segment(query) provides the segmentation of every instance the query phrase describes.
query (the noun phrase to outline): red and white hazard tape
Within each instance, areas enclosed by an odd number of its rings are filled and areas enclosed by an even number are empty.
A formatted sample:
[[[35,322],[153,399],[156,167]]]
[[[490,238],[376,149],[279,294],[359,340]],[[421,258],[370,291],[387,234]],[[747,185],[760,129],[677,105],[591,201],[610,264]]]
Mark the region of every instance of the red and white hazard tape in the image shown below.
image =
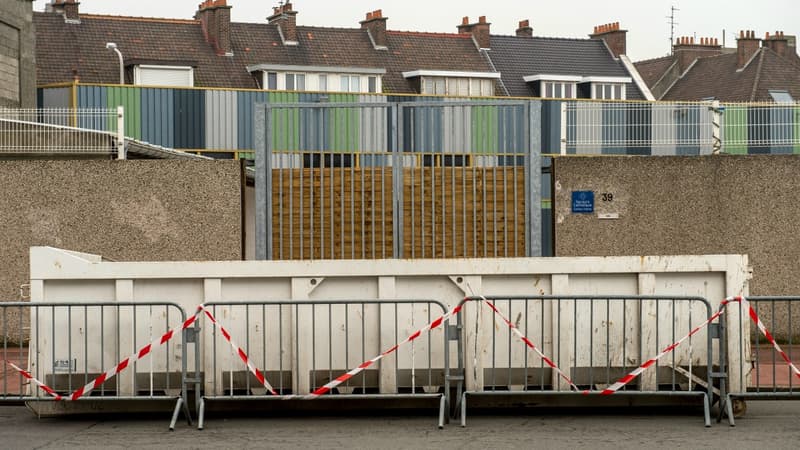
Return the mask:
[[[77,390],[68,396],[62,396],[53,389],[34,377],[28,372],[7,361],[7,363],[20,373],[25,378],[37,385],[44,391],[52,396],[58,401],[65,400],[76,401],[118,374],[123,371],[133,363],[147,356],[152,350],[154,346],[163,345],[174,337],[175,333],[190,327],[194,324],[203,306],[200,306],[196,313],[184,321],[181,326],[168,331],[159,338],[144,346],[132,355],[126,358],[110,369],[105,372],[83,387]]]
[[[70,395],[68,399],[74,401],[87,394],[127,368],[133,363],[143,358],[149,354],[154,346],[160,346],[171,340],[176,333],[188,328],[194,324],[202,308],[202,304],[193,315],[184,321],[182,325],[166,332],[158,339],[144,346],[135,353],[124,359],[114,367],[108,370],[83,387],[78,389]]]
[[[6,363],[16,370],[26,379],[30,381],[39,386],[42,390],[55,398],[55,400],[59,401],[63,399],[63,397],[51,388],[40,381],[34,377],[28,372],[20,368],[14,364],[7,360]]]
[[[658,354],[604,390],[599,393],[602,395],[610,395],[616,392],[658,361],[661,358],[672,351],[679,345],[687,339],[692,336],[722,315],[728,305],[732,303],[739,303],[746,308],[751,319],[758,327],[761,332],[772,344],[775,349],[789,366],[796,376],[800,379],[800,371],[778,344],[766,328],[754,310],[745,297],[738,296],[727,298],[721,302],[719,310],[706,321],[694,329],[683,338],[667,347]],[[586,395],[591,391],[583,391]]]
[[[202,304],[200,307],[208,318],[220,331],[223,336],[232,347],[234,351],[246,365],[250,371],[265,388],[273,395],[278,395],[278,394],[266,379],[262,371],[258,370],[249,358],[245,351],[233,340],[230,334],[222,324],[218,322],[212,313]]]
[[[427,325],[413,333],[403,341],[396,344],[394,346],[373,358],[364,362],[357,367],[342,375],[333,380],[309,394],[300,397],[304,399],[314,399],[320,397],[372,365],[378,361],[394,352],[403,345],[413,341],[419,337],[422,333],[430,331],[442,325],[444,321],[457,314],[461,311],[464,302],[462,301],[455,307]]]
[[[720,308],[717,312],[704,322],[693,329],[684,337],[663,349],[659,354],[644,363],[628,374],[619,379],[618,381],[601,391],[599,391],[600,395],[610,395],[616,392],[637,377],[647,369],[653,365],[664,356],[671,352],[682,343],[717,319],[723,312],[725,308]],[[586,390],[582,393],[587,394],[597,392]],[[728,303],[722,302],[723,306]]]
[[[482,296],[481,297],[482,301],[494,311],[496,315],[500,317],[521,340],[531,349],[550,367],[558,373],[560,377],[566,381],[574,391],[579,391],[579,389],[567,375],[549,358],[538,349],[510,320],[501,313],[495,305]]]

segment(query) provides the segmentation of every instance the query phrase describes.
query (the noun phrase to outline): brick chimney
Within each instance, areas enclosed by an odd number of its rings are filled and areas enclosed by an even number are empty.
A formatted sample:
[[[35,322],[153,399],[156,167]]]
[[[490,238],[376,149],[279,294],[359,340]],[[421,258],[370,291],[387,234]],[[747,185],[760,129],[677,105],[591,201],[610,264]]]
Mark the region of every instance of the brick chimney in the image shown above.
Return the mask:
[[[284,45],[298,45],[298,37],[296,27],[296,19],[297,11],[293,11],[291,2],[288,2],[280,6],[273,8],[273,14],[267,18],[269,24],[273,24],[277,25],[283,41]]]
[[[593,33],[589,35],[591,39],[596,39],[605,41],[606,44],[616,59],[621,55],[626,54],[626,38],[627,30],[621,30],[618,22],[596,26]]]
[[[367,30],[376,49],[384,50],[388,49],[387,45],[386,30],[387,17],[383,17],[381,9],[366,13],[366,19],[360,22],[361,28],[363,30]]]
[[[490,23],[487,23],[485,16],[480,16],[478,23],[469,23],[469,18],[465,16],[462,20],[462,24],[458,25],[458,34],[471,34],[480,49],[486,49],[490,48]]]
[[[230,29],[230,14],[231,6],[227,6],[227,0],[207,0],[198,5],[198,10],[195,14],[195,19],[200,20],[205,38],[208,43],[214,46],[217,55],[224,56],[233,56]]]
[[[767,31],[764,41],[763,39],[763,46],[770,49],[780,56],[783,57],[787,56],[788,50],[788,39],[784,37],[784,33],[776,31],[774,35],[770,35]]]
[[[47,7],[47,11],[63,15],[66,22],[71,23],[80,23],[79,8],[80,3],[76,0],[53,0]]]
[[[760,42],[755,36],[755,32],[751,30],[747,31],[741,31],[737,43],[737,68],[742,70],[758,51]]]
[[[521,21],[520,20],[518,29],[516,31],[516,36],[521,37],[533,37],[533,29],[530,25],[528,19]]]
[[[716,56],[722,54],[722,48],[718,43],[718,39],[714,38],[700,38],[696,44],[694,37],[679,37],[676,41],[673,47],[673,55],[678,61],[680,73],[683,74],[691,65],[696,59],[711,56]]]

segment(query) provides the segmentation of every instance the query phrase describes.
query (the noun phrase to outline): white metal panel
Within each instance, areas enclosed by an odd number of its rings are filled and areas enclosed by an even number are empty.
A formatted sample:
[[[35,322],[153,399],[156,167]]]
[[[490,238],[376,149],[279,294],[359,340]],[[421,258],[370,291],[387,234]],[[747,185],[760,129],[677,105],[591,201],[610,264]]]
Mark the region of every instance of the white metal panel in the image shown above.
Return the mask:
[[[33,301],[61,301],[72,298],[76,293],[65,296],[61,289],[80,287],[86,298],[99,298],[111,294],[108,287],[109,280],[133,280],[132,301],[172,300],[180,304],[190,314],[202,303],[210,301],[372,299],[428,299],[440,301],[451,308],[470,295],[653,295],[699,295],[708,299],[715,309],[725,296],[747,294],[747,256],[740,255],[530,258],[427,260],[281,261],[159,262],[101,262],[99,257],[74,253],[47,247],[33,247],[31,251],[31,285],[42,285]],[[466,361],[468,389],[483,386],[482,370],[491,356],[488,330],[497,325],[488,309],[471,304],[464,312],[467,347],[478,349],[482,356],[474,367],[472,361]],[[542,349],[550,352],[556,344],[569,350],[573,345],[566,331],[554,333],[546,318],[553,315],[552,309],[539,310],[535,305],[528,316],[543,322],[538,334],[543,335]],[[300,392],[307,391],[311,348],[300,347],[294,355],[301,375],[295,375],[294,385]],[[401,337],[425,325],[417,312],[408,311],[399,322]],[[365,336],[366,341],[380,343],[381,350],[395,343],[383,330],[374,336]],[[235,338],[244,325],[241,318],[220,317]],[[568,367],[587,355],[575,355],[570,351],[559,354],[559,366]],[[735,342],[728,355],[733,366],[740,364],[738,347]],[[381,388],[394,388],[391,374],[381,374]],[[524,357],[525,348],[521,346],[507,358],[520,362]],[[332,355],[337,370],[345,363],[343,355]],[[647,343],[655,348],[668,344],[659,337],[658,342]],[[309,323],[301,321],[302,333],[310,333]],[[398,361],[400,368],[412,366],[412,360]],[[595,356],[604,360],[610,354],[607,349]],[[580,325],[587,320],[582,311],[576,319]],[[570,315],[564,327],[572,329],[574,324]],[[316,360],[317,369],[328,360]],[[205,357],[204,366],[209,371],[210,361]],[[443,355],[436,354],[433,359],[440,362]],[[678,323],[677,329],[685,329],[686,324]],[[261,352],[256,343],[251,351]],[[80,281],[80,285],[63,281]],[[742,367],[732,367],[737,373]],[[740,387],[732,386],[732,393]]]

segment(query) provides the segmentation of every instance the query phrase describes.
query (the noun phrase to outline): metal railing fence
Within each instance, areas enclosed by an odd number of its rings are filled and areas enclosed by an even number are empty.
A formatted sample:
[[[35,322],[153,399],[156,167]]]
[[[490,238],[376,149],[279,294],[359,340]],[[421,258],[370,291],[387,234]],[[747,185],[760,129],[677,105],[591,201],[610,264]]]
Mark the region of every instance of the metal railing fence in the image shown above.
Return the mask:
[[[600,152],[606,154],[678,155],[711,154],[714,148],[715,138],[719,136],[719,120],[715,120],[715,108],[709,103],[597,102],[570,101],[562,103],[562,119],[566,125],[562,132],[562,153],[592,154]]]
[[[640,155],[700,155],[717,153],[740,154],[785,154],[800,153],[800,104],[695,102],[584,101],[566,100],[560,103],[560,118],[561,128],[561,154],[617,154]]]
[[[800,382],[790,367],[770,342],[752,322],[748,312],[741,303],[728,304],[726,308],[736,308],[738,313],[736,322],[726,324],[735,329],[734,336],[746,344],[739,347],[739,361],[750,370],[739,371],[739,386],[747,387],[741,391],[728,393],[728,415],[730,424],[734,426],[734,417],[743,415],[746,410],[745,400],[777,400],[781,399],[800,400]],[[800,357],[800,297],[781,296],[759,297],[753,296],[746,299],[768,331],[788,357],[795,365]]]
[[[0,326],[3,331],[1,354],[3,360],[0,402],[41,402],[58,400],[7,363],[12,362],[31,376],[65,398],[60,401],[70,401],[69,396],[98,379],[94,389],[78,397],[76,401],[161,401],[168,400],[176,402],[170,427],[173,428],[179,414],[182,410],[191,424],[191,418],[186,402],[186,376],[187,364],[186,337],[184,333],[175,333],[174,339],[161,345],[153,344],[147,356],[126,366],[119,374],[102,382],[101,375],[170,330],[177,328],[186,320],[186,313],[176,304],[168,302],[133,303],[117,302],[66,303],[10,302],[0,304]]]
[[[0,108],[0,153],[29,155],[34,154],[103,154],[116,153],[120,142],[124,141],[122,134],[124,117],[121,109],[70,109],[66,108],[48,109],[20,109]]]
[[[217,401],[237,401],[302,399],[306,401],[329,401],[338,399],[363,400],[420,400],[435,401],[439,409],[439,427],[443,426],[449,408],[451,358],[446,325],[422,336],[397,350],[316,400],[303,397],[402,341],[414,332],[445,313],[445,306],[433,300],[331,300],[325,301],[214,302],[204,305],[264,376],[277,395],[273,395],[242,362],[239,355],[220,330],[206,322],[204,334],[203,395],[197,397],[198,427],[203,429],[206,403]]]
[[[706,321],[711,317],[711,306],[704,298],[695,297],[598,296],[533,296],[529,297],[487,297],[485,301],[489,301],[506,317],[570,379],[573,386],[536,354],[504,323],[496,318],[491,309],[481,304],[485,297],[472,297],[458,316],[458,324],[466,333],[463,350],[468,390],[460,397],[462,427],[466,422],[467,398],[473,396],[522,397],[533,396],[548,397],[553,404],[569,400],[566,396],[595,397],[598,404],[610,404],[618,396],[702,397],[706,426],[710,426],[710,408],[713,398],[713,332],[704,328],[617,392],[610,396],[599,396],[599,392],[613,384]]]

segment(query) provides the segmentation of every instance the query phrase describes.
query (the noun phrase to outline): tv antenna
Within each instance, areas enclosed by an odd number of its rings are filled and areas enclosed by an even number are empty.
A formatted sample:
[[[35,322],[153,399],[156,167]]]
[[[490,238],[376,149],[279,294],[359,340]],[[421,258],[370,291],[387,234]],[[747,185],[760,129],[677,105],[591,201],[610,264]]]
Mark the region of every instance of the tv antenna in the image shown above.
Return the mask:
[[[669,37],[670,45],[670,54],[672,54],[673,45],[675,41],[675,29],[678,24],[675,20],[675,11],[681,11],[672,4],[669,16],[665,17],[670,20],[668,22],[670,25],[670,39]]]

